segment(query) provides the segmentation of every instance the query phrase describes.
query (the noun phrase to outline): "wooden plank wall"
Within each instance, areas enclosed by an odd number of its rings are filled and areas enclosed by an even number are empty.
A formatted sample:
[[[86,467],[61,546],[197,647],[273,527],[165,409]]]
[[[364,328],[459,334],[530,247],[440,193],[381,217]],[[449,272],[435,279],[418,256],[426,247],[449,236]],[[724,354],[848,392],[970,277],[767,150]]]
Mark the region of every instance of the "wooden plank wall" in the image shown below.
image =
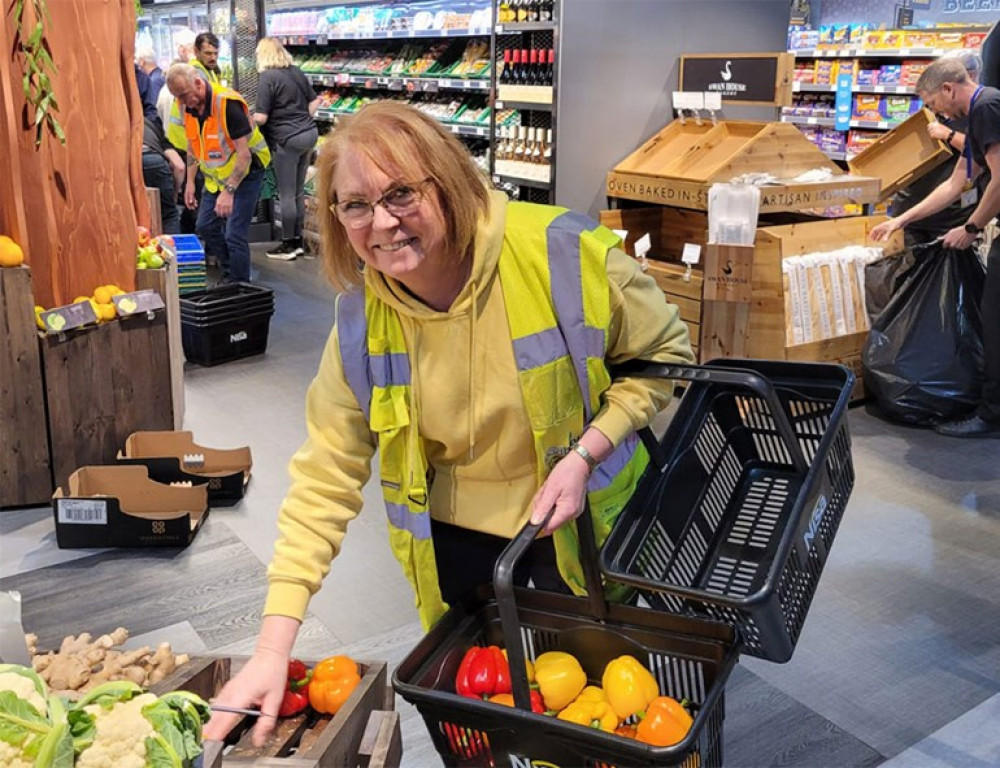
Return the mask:
[[[41,366],[34,315],[29,269],[23,266],[16,268],[0,268],[0,508],[48,503],[53,491]]]
[[[112,463],[130,433],[139,430],[168,430],[173,428],[166,313],[158,309],[150,322],[145,316],[126,318],[66,334],[64,338],[48,335],[41,339],[52,454],[53,478],[56,486],[60,488],[75,469],[87,465]]]

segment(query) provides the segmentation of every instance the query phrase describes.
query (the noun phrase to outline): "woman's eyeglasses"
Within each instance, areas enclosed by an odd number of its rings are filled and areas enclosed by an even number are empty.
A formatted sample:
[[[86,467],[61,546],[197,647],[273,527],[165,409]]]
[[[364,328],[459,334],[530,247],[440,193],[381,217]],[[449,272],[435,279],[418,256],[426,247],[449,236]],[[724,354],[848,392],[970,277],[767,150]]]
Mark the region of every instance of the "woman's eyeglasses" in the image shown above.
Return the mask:
[[[418,182],[397,184],[389,188],[381,197],[374,201],[359,199],[353,199],[332,203],[329,207],[345,227],[359,229],[369,226],[373,220],[375,207],[381,205],[389,213],[395,217],[403,217],[414,213],[423,201],[425,186],[434,179],[426,178]]]

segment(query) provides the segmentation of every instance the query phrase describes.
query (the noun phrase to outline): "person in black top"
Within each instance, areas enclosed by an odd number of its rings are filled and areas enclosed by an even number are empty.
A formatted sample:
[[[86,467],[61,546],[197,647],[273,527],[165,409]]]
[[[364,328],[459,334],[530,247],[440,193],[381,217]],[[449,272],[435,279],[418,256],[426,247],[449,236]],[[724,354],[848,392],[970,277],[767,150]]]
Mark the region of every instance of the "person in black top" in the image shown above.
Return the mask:
[[[951,176],[964,151],[968,118],[938,116],[938,120],[930,123],[927,128],[928,134],[948,145],[952,152],[950,157],[925,175],[897,192],[892,201],[891,212],[893,216],[899,216],[922,201],[936,188]],[[956,200],[937,213],[929,215],[904,227],[904,240],[907,247],[930,242],[942,236],[949,230],[964,225],[976,206]],[[962,50],[953,56],[962,62],[970,79],[978,82],[981,63],[975,52]]]
[[[179,154],[166,139],[159,122],[146,117],[144,121],[143,155],[142,154],[144,183],[148,187],[156,187],[160,193],[160,207],[162,231],[166,234],[178,234],[180,230],[180,213],[176,202],[178,189],[184,177],[185,171],[184,163]]]
[[[879,224],[871,232],[872,240],[885,240],[896,230],[941,210],[956,199],[963,199],[975,208],[965,223],[949,230],[943,237],[943,246],[961,250],[970,247],[988,223],[1000,213],[1000,90],[978,85],[970,79],[963,64],[953,57],[934,61],[918,80],[916,90],[925,105],[936,113],[952,117],[968,117],[965,156],[956,166],[951,176],[928,195],[926,199],[900,216]],[[984,384],[979,408],[973,416],[939,425],[934,429],[941,434],[956,437],[1000,437],[1000,239],[996,239],[990,249],[981,306],[985,365]]]
[[[980,83],[986,86],[1000,89],[1000,22],[996,22],[990,30],[980,49],[983,63]]]
[[[272,151],[281,210],[282,244],[266,253],[270,259],[291,260],[304,253],[302,236],[305,213],[303,188],[312,153],[319,136],[313,117],[320,101],[310,84],[282,44],[274,38],[262,38],[256,48],[259,78],[254,119],[261,129]]]

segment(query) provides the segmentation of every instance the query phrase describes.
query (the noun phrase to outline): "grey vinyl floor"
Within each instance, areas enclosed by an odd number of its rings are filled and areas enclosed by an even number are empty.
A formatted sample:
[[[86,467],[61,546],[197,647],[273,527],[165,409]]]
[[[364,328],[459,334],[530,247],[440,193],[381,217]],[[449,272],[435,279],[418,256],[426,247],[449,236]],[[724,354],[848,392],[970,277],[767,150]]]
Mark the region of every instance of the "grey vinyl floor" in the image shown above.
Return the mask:
[[[793,660],[783,666],[744,657],[728,681],[724,730],[726,766],[891,766],[897,768],[1000,765],[1000,441],[960,442],[882,422],[861,408],[849,415],[857,482]],[[183,551],[64,551],[56,548],[49,508],[0,512],[0,588],[22,591],[26,625],[48,646],[69,632],[100,632],[125,624],[139,642],[164,639],[189,652],[248,653],[252,648],[265,588],[265,569],[275,537],[275,515],[288,483],[286,462],[304,437],[303,400],[332,321],[334,295],[321,279],[317,261],[270,262],[258,247],[254,257],[256,281],[275,289],[277,306],[266,355],[211,368],[188,366],[186,424],[201,444],[223,448],[250,444],[254,458],[253,478],[246,499],[234,508],[214,510],[193,544]],[[345,548],[312,604],[295,652],[305,657],[340,652],[398,663],[421,637],[409,589],[389,551],[378,492],[368,487],[366,510],[351,526]],[[405,766],[440,764],[418,713],[396,697],[403,716]]]

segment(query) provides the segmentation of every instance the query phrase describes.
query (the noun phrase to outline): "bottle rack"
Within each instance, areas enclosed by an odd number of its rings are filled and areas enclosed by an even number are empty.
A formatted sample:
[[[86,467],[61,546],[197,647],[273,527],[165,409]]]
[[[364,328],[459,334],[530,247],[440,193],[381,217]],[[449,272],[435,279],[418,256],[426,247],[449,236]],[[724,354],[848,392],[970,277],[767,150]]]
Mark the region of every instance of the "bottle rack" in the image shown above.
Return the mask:
[[[494,140],[492,175],[495,183],[516,197],[533,202],[550,203],[555,201],[555,180],[557,137],[557,91],[559,76],[558,30],[559,24],[559,3],[554,1],[551,6],[552,19],[543,21],[503,21],[505,3],[498,4],[494,39],[494,65],[496,88],[495,112],[514,109],[520,113],[525,142],[534,132],[536,144],[541,134],[542,156],[529,163],[503,153],[508,130],[498,130]],[[544,52],[547,60],[550,51],[553,59],[547,83],[533,82],[512,82],[504,74],[505,57],[513,66],[514,52],[532,51]],[[513,11],[521,6],[515,2]]]

